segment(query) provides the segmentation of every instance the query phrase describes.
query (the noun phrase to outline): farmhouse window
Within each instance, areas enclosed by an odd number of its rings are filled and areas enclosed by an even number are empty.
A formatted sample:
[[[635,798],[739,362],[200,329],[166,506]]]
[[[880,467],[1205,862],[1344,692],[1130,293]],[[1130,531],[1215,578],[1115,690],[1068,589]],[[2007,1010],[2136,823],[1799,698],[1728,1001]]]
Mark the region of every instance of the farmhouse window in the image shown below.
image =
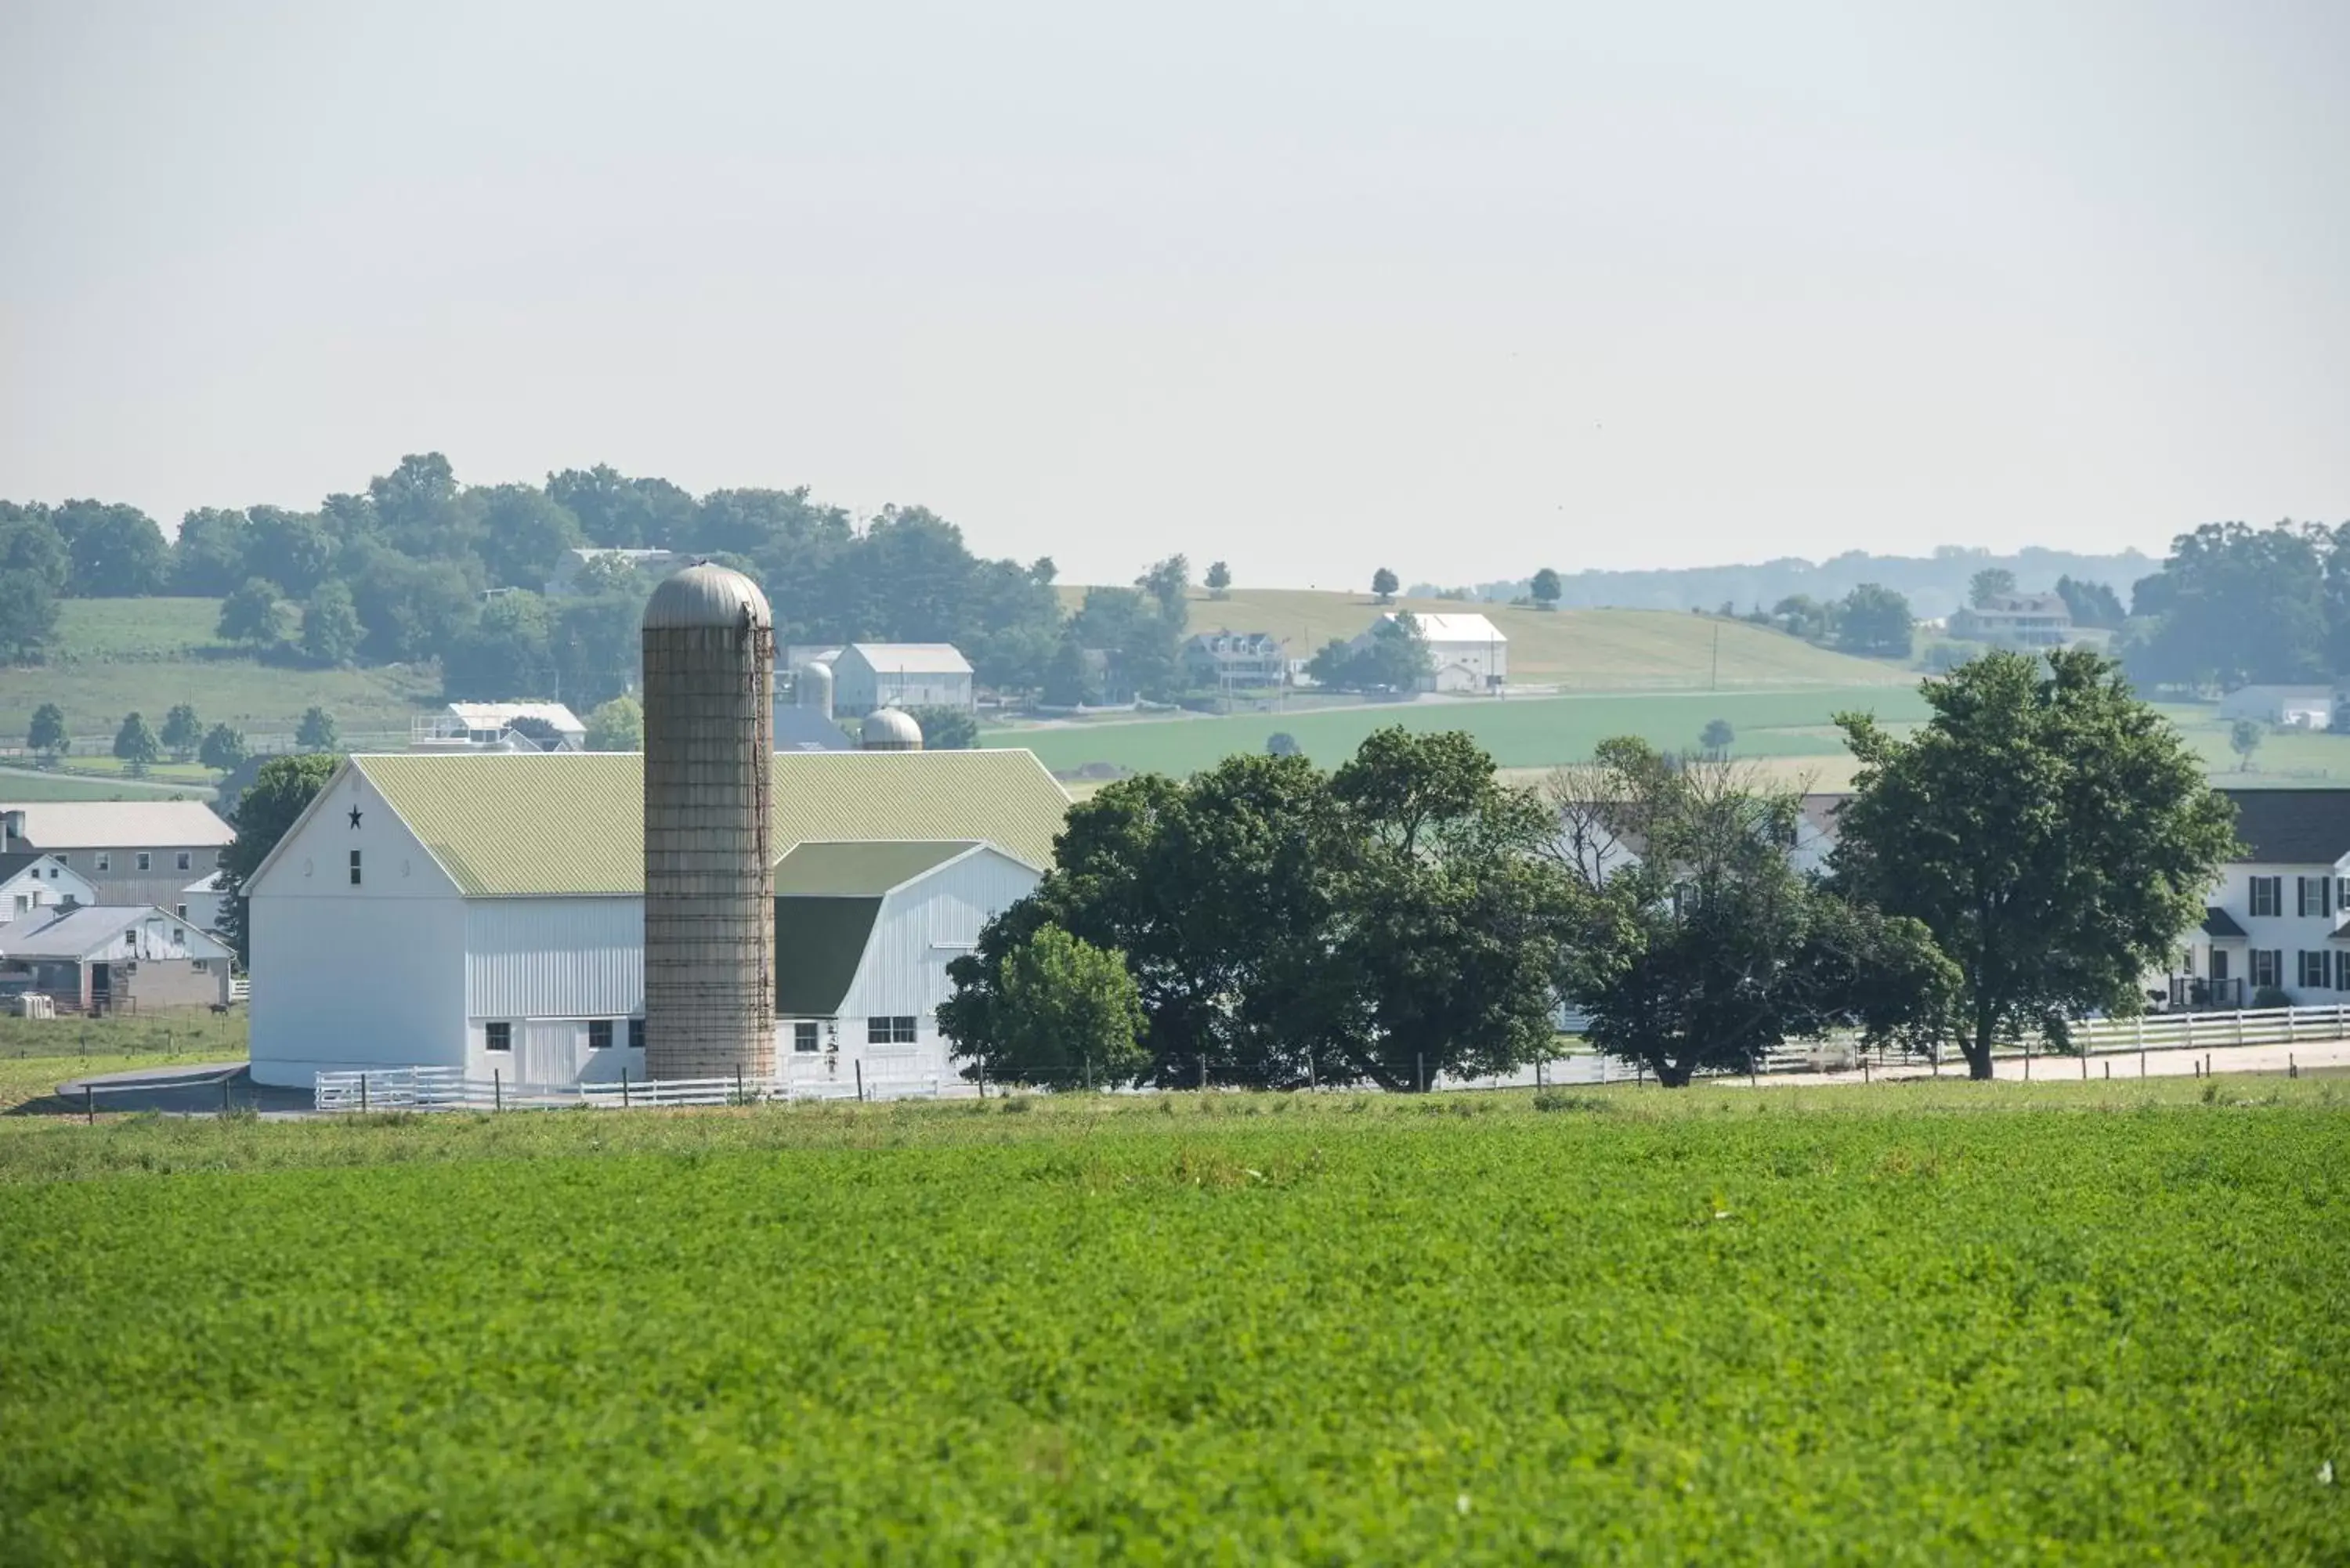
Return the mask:
[[[105,872],[110,869],[110,853],[102,851],[97,853],[95,859],[95,869],[100,872]]]
[[[2299,955],[2298,969],[2299,972],[2298,986],[2306,989],[2324,989],[2328,982],[2329,954],[2323,950],[2303,950]]]
[[[2252,950],[2250,954],[2251,984],[2255,990],[2279,987],[2282,982],[2282,950]]]
[[[591,1050],[609,1049],[613,1042],[613,1022],[606,1018],[588,1021],[588,1045]]]
[[[348,852],[348,873],[350,886],[362,886],[362,852],[355,849]]]
[[[176,917],[183,920],[188,918],[188,906],[184,903],[179,903],[174,906]]]
[[[2336,950],[2334,955],[2334,989],[2339,992],[2350,992],[2350,950]]]
[[[184,871],[192,869],[192,851],[182,850],[176,853],[175,859],[176,869]]]
[[[645,1020],[641,1018],[631,1018],[629,1022],[628,1043],[629,1049],[641,1051],[645,1045]]]
[[[504,1053],[511,1050],[511,1023],[500,1021],[485,1023],[484,1027],[484,1047],[487,1052]]]
[[[868,1018],[868,1044],[909,1044],[916,1043],[916,1019],[911,1016],[876,1016]]]
[[[135,852],[135,868],[140,871],[148,871],[152,869],[152,858],[151,852]]]
[[[2249,879],[2250,914],[2256,918],[2276,917],[2281,914],[2281,877],[2254,877]]]
[[[815,1053],[818,1048],[818,1025],[813,1020],[794,1022],[794,1049],[795,1053]],[[2350,958],[2350,954],[2345,954],[2345,958]]]
[[[2314,916],[2328,916],[2331,912],[2330,899],[2332,880],[2330,877],[2297,877],[2298,914],[2304,918]]]

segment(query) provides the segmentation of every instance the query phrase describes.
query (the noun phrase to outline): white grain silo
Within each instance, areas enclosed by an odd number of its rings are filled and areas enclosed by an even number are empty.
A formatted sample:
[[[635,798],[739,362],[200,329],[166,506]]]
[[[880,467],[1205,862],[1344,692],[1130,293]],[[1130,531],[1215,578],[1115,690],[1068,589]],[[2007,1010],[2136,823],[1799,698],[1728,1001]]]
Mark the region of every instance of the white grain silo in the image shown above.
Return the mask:
[[[644,734],[644,981],[647,1075],[659,1079],[742,1076],[746,1084],[765,1082],[774,1075],[774,912],[772,836],[773,628],[769,605],[757,585],[733,570],[701,563],[661,581],[649,599],[642,626]]]
[[[870,711],[862,721],[860,747],[864,751],[910,752],[922,750],[923,738],[919,723],[911,715],[893,707],[882,707]]]
[[[795,693],[798,708],[816,710],[827,723],[833,720],[835,679],[830,664],[816,660],[799,669],[795,679]]]

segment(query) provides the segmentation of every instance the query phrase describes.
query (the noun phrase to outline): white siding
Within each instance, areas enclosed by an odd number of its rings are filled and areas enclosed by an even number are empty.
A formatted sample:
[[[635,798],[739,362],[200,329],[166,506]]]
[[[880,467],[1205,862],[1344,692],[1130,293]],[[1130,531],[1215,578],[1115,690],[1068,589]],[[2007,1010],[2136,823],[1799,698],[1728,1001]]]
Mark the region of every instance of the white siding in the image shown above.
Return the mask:
[[[642,1012],[643,1000],[643,917],[641,898],[536,898],[468,900],[466,914],[466,1012],[471,1019],[624,1018]]]
[[[2344,999],[2331,984],[2336,967],[2332,955],[2343,946],[2328,940],[2344,917],[2338,901],[2345,884],[2327,865],[2237,862],[2227,865],[2209,902],[2230,914],[2247,936],[2213,940],[2197,929],[2184,945],[2190,953],[2193,977],[2209,979],[2211,950],[2216,946],[2229,954],[2230,979],[2242,981],[2246,1004],[2251,1002],[2254,981],[2251,954],[2254,951],[2278,952],[2279,983],[2296,1005],[2331,1004]],[[2333,879],[2326,897],[2327,914],[2301,915],[2297,887],[2301,878]],[[2276,877],[2279,882],[2279,914],[2255,916],[2251,910],[2251,883],[2255,877]],[[2328,984],[2302,985],[2298,956],[2304,951],[2325,953],[2328,961]]]
[[[251,1052],[254,1077],[259,1083],[307,1088],[317,1072],[365,1066],[457,1065],[464,1062],[464,903],[439,867],[353,770],[348,771],[294,831],[250,896]],[[355,888],[348,881],[348,852],[362,851],[363,882]],[[362,812],[361,826],[350,828],[347,812],[356,805]]]

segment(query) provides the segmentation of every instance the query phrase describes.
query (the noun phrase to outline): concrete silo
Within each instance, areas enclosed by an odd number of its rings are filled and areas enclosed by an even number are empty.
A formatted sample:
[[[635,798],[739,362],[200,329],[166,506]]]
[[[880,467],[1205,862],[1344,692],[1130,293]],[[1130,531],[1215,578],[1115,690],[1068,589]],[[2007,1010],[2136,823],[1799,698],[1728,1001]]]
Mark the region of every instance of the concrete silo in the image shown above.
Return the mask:
[[[797,707],[817,711],[827,723],[834,719],[834,673],[829,664],[816,660],[801,668],[795,675],[795,695]]]
[[[919,723],[911,715],[893,707],[882,707],[868,714],[862,722],[860,749],[867,751],[921,751],[923,738]]]
[[[772,794],[774,630],[769,605],[757,585],[733,570],[702,563],[671,576],[653,590],[643,618],[645,971],[646,1073],[656,1079],[728,1077],[764,1084],[774,1075],[774,925]]]

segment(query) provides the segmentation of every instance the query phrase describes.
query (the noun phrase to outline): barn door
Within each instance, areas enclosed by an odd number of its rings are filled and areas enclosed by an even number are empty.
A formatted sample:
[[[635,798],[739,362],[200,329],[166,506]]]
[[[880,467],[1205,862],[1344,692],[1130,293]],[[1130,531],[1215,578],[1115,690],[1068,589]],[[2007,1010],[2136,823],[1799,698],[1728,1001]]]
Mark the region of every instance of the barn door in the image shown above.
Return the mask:
[[[531,1086],[568,1087],[577,1083],[577,1039],[580,1025],[570,1023],[525,1023],[521,1068],[524,1082]]]

